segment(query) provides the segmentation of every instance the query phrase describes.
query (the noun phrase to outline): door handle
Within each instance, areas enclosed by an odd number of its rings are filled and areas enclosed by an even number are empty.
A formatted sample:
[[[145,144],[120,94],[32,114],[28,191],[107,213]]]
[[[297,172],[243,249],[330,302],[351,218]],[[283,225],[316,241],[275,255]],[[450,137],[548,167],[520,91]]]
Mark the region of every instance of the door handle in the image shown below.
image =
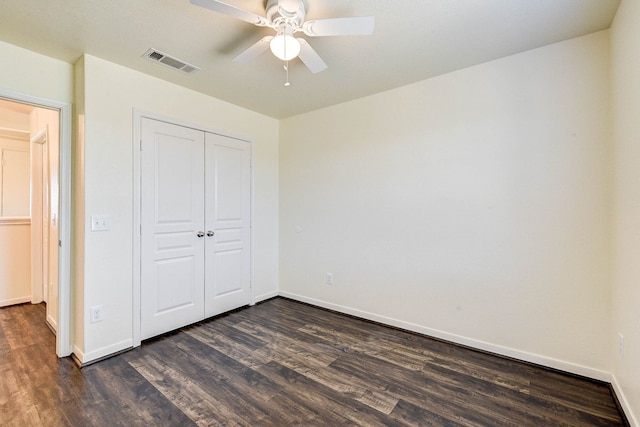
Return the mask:
[[[207,234],[208,237],[213,237],[215,233],[213,232],[215,231],[209,230],[208,230],[206,234]]]
[[[196,235],[197,235],[198,238],[200,238],[204,237],[205,233],[202,231],[198,231]]]

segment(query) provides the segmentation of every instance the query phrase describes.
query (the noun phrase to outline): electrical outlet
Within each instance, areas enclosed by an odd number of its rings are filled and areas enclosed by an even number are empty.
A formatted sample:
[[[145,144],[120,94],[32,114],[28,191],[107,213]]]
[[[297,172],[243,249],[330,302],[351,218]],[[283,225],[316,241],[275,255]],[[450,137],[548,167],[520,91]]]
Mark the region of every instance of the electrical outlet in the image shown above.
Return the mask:
[[[621,333],[619,333],[619,339],[618,346],[619,354],[620,358],[624,358],[624,335]]]
[[[326,284],[331,285],[335,284],[334,283],[333,278],[333,274],[329,272],[327,272],[326,275]]]
[[[106,231],[110,230],[110,225],[111,219],[109,215],[92,215],[90,219],[91,221],[91,231]]]
[[[91,323],[95,323],[100,322],[104,320],[103,305],[98,305],[100,306],[92,306],[90,309],[90,321]]]

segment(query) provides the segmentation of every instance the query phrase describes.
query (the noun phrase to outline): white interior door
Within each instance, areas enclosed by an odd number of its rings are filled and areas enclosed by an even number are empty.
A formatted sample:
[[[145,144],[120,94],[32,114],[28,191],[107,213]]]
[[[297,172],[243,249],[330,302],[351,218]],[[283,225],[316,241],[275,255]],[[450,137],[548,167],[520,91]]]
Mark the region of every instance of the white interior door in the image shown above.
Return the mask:
[[[210,317],[250,303],[250,196],[251,158],[250,143],[219,135],[207,133],[205,153],[206,157],[206,210],[207,235],[206,240],[205,300],[206,304],[205,315]]]
[[[204,319],[204,243],[204,211],[204,132],[149,119],[143,118],[141,125],[141,196],[141,339],[145,339]]]

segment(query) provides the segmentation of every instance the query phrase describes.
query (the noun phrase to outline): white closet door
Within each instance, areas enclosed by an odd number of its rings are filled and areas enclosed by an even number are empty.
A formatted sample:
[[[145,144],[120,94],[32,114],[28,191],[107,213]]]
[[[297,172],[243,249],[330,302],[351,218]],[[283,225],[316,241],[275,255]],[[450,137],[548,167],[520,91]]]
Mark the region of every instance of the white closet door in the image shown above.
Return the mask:
[[[199,232],[204,231],[204,132],[149,119],[142,119],[141,164],[142,177],[141,238],[141,338],[145,339],[204,319],[204,254],[205,236],[199,237]]]
[[[250,303],[250,217],[251,211],[250,202],[251,152],[250,143],[219,135],[207,133],[205,137],[206,176],[206,221],[207,235],[206,239],[205,298],[206,303],[205,316],[210,317],[246,305]]]

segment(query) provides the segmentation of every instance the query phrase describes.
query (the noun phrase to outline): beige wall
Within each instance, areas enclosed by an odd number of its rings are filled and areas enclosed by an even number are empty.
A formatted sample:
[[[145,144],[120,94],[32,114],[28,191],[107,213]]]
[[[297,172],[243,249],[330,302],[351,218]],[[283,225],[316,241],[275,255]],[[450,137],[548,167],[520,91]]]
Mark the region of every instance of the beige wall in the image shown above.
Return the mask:
[[[385,322],[606,380],[609,371],[610,259],[610,156],[608,32],[602,32],[451,73],[384,93],[281,121],[280,170],[280,287],[285,295]],[[335,285],[325,285],[325,272],[333,272]]]
[[[81,243],[84,247],[83,290],[78,306],[82,312],[83,336],[76,350],[82,361],[88,361],[130,346],[132,342],[133,247],[132,242],[133,216],[133,118],[135,109],[247,138],[253,142],[253,203],[254,221],[252,225],[253,289],[257,299],[277,295],[278,284],[278,121],[91,56],[86,55],[78,69],[83,75],[77,77],[83,81],[83,95],[81,112],[84,116],[84,136],[78,148],[82,155],[78,162],[83,165],[84,175],[82,194],[75,195],[82,205],[85,225],[77,234],[83,234]],[[107,232],[92,232],[88,230],[90,215],[111,215],[111,230]],[[104,322],[89,324],[89,308],[96,305],[104,306]]]
[[[24,131],[28,131],[30,126],[29,119],[29,115],[25,113],[13,110],[13,109],[0,106],[0,128],[15,129]]]
[[[11,58],[11,60],[3,60],[0,69],[0,88],[26,95],[62,102],[71,102],[73,97],[73,65],[0,41],[0,58]]]
[[[4,132],[0,131],[0,217],[28,217],[30,213],[30,178],[29,174],[30,154],[30,149],[29,134],[8,134],[4,136]]]
[[[31,229],[28,210],[29,200],[29,181],[28,170],[25,176],[20,176],[24,182],[24,186],[10,185],[10,181],[5,184],[4,180],[11,181],[17,178],[6,175],[2,165],[0,165],[0,196],[4,197],[3,192],[8,191],[12,188],[20,193],[16,198],[24,200],[27,210],[24,218],[2,218],[2,210],[0,210],[0,307],[19,303],[30,302],[32,297],[31,276]],[[29,115],[25,113],[3,108],[0,108],[0,128],[13,129],[28,132],[29,128]],[[29,143],[28,133],[19,138],[13,137],[4,137],[0,130],[0,149],[16,150],[24,152],[26,162],[29,158]],[[0,162],[2,156],[0,151]]]
[[[612,306],[612,322],[610,348],[613,361],[614,383],[629,412],[633,412],[635,425],[640,425],[640,155],[640,2],[633,0],[623,0],[617,14],[611,30],[614,132],[615,150],[615,202],[614,241],[615,263]],[[618,347],[619,333],[624,335],[624,355],[620,354]]]
[[[30,225],[28,219],[4,219],[0,218],[0,307],[31,301],[31,264]]]

